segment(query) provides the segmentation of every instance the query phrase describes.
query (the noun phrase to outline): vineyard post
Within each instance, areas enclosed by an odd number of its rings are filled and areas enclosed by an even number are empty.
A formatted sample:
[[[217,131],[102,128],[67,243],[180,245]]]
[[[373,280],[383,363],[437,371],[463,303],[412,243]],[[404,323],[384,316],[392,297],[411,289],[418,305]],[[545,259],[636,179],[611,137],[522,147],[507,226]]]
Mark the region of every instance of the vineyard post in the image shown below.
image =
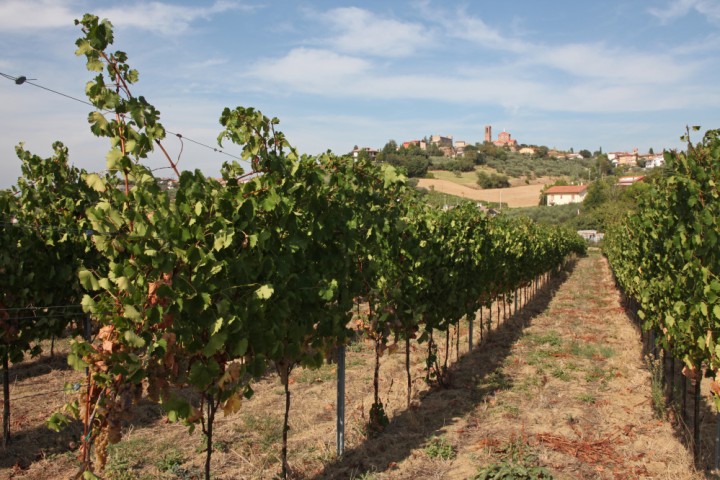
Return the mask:
[[[720,472],[720,417],[720,413],[716,413],[716,419],[715,442],[714,467],[716,474],[716,479]]]
[[[671,353],[670,364],[670,402],[674,404],[675,398],[675,389],[676,385],[675,374],[675,358]]]
[[[344,450],[345,416],[345,356],[346,350],[344,345],[342,345],[338,348],[337,359],[337,394],[336,417],[336,441],[337,457],[343,456]]]
[[[3,400],[4,398],[3,407],[3,448],[7,447],[10,439],[10,403],[9,380],[9,354],[8,349],[6,349],[3,356]]]
[[[482,342],[484,338],[483,339],[484,335],[483,333],[484,329],[483,307],[482,304],[481,306],[480,304],[480,342]]]
[[[687,418],[686,410],[687,396],[687,377],[683,373],[681,382],[682,394],[682,400],[681,404],[682,412],[682,418],[685,422]]]
[[[694,390],[694,407],[693,430],[693,454],[696,465],[700,460],[700,419],[699,417],[700,413],[702,370],[701,366],[697,366],[696,370]]]
[[[473,345],[473,323],[476,313],[471,314],[473,315],[468,315],[468,351],[472,353]]]

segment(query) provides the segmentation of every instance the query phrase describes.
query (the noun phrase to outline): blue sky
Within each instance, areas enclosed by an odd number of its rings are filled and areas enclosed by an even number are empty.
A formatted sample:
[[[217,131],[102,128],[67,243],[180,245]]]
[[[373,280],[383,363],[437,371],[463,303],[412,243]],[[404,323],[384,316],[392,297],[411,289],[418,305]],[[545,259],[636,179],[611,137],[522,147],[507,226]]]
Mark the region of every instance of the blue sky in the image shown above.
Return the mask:
[[[280,119],[280,128],[302,153],[347,152],[357,145],[381,148],[390,138],[400,142],[434,134],[453,135],[456,140],[482,141],[484,125],[491,124],[495,135],[506,128],[519,142],[553,147],[610,151],[682,148],[679,138],[687,124],[718,129],[720,99],[720,0],[518,1],[274,1],[248,0],[124,2],[73,0],[0,0],[0,72],[14,76],[24,75],[42,85],[83,99],[84,84],[92,77],[74,52],[78,30],[72,21],[88,11],[110,19],[115,26],[116,48],[128,53],[131,64],[140,71],[140,82],[133,89],[160,109],[166,129],[214,146],[220,113],[225,106],[252,106]],[[0,77],[0,188],[13,184],[20,171],[13,147],[22,140],[30,151],[46,156],[56,138],[69,145],[72,163],[90,170],[102,170],[108,144],[90,133],[86,120],[89,107],[27,85],[18,86]],[[186,142],[179,165],[216,175],[225,156]],[[174,156],[180,154],[180,143],[172,137],[165,142]],[[160,157],[149,160],[153,166],[164,166]],[[239,148],[229,147],[227,152],[238,155]]]

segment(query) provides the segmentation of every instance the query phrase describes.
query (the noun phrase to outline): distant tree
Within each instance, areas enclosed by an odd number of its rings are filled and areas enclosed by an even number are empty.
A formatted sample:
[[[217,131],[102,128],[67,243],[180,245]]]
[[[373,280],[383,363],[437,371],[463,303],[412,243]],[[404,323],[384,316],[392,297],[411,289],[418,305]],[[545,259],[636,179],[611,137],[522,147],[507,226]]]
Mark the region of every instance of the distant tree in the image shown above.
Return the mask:
[[[409,155],[405,156],[400,156],[400,160],[398,166],[402,167],[406,170],[408,177],[423,177],[427,172],[430,162],[426,156],[420,155]]]
[[[650,147],[648,152],[650,155],[654,155],[654,151],[652,147]]]
[[[591,183],[588,187],[588,191],[583,201],[583,206],[588,209],[596,208],[608,202],[611,198],[613,187],[608,179],[603,179]]]
[[[398,147],[396,141],[391,139],[385,145],[382,150],[382,153],[386,153],[386,154],[390,153],[394,153],[397,151]]]
[[[484,189],[493,188],[506,188],[510,186],[510,184],[507,176],[495,173],[490,173],[482,171],[477,171],[477,183],[480,187]]]
[[[571,147],[570,146],[569,153],[574,153],[574,149],[575,148]]]
[[[587,159],[592,157],[592,153],[588,150],[587,149],[583,149],[579,151],[579,153],[583,158]]]
[[[598,171],[601,175],[612,175],[614,168],[612,162],[608,159],[607,155],[600,154],[597,155],[595,160]]]
[[[370,155],[368,151],[364,148],[358,151],[357,159],[365,161],[370,159]]]
[[[485,142],[479,146],[478,153],[478,157],[476,161],[477,164],[484,164],[493,159],[502,160],[506,160],[508,152],[505,149],[498,147],[494,144],[490,142]]]
[[[444,153],[437,144],[431,144],[427,145],[427,152],[429,156],[442,156],[445,154]]]
[[[538,158],[547,158],[549,153],[549,151],[548,147],[544,146],[537,146],[535,149],[535,157]]]

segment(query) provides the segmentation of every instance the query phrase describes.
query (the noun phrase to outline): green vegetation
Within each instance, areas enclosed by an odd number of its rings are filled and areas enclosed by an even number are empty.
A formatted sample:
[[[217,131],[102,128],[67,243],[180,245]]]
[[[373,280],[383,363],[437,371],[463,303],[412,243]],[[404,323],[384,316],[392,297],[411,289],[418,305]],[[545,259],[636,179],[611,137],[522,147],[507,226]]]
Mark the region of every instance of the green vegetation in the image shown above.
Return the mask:
[[[596,176],[595,170],[595,161],[591,159],[562,159],[551,157],[545,158],[512,152],[508,152],[505,157],[488,157],[485,164],[498,172],[515,178],[526,177],[530,178],[543,177],[567,177],[571,181],[587,180],[589,176]]]
[[[206,177],[199,171],[182,171],[168,154],[165,160],[179,179],[171,197],[144,160],[166,137],[159,113],[144,97],[132,94],[140,74],[129,66],[126,53],[108,51],[114,40],[111,22],[87,13],[79,22],[83,34],[75,43],[93,77],[85,91],[95,110],[89,115],[91,132],[109,142],[105,175],[73,173],[73,181],[55,197],[33,183],[34,172],[25,172],[19,196],[35,208],[24,211],[11,195],[3,195],[3,264],[11,268],[20,241],[64,260],[53,264],[63,273],[57,278],[32,259],[2,279],[11,294],[23,288],[19,308],[70,301],[90,319],[94,334],[73,341],[68,361],[86,379],[76,398],[49,422],[56,429],[76,418],[83,423],[79,474],[91,479],[107,465],[109,447],[122,441],[122,421],[144,397],[162,404],[169,419],[203,432],[198,448],[205,452],[204,478],[209,479],[212,453],[229,445],[213,438],[217,414],[234,415],[253,394],[252,385],[273,369],[279,376],[284,411],[279,427],[281,478],[288,477],[288,442],[291,375],[307,383],[333,378],[334,367],[322,367],[327,357],[359,333],[348,327],[359,298],[368,306],[367,315],[354,324],[374,351],[373,403],[370,409],[371,426],[382,429],[388,421],[379,393],[380,359],[405,341],[408,403],[411,392],[410,339],[427,344],[426,381],[448,386],[449,332],[483,306],[561,267],[569,255],[585,253],[585,242],[570,230],[542,226],[522,219],[490,218],[469,201],[445,210],[428,206],[393,166],[325,154],[315,157],[298,154],[278,128],[279,121],[249,107],[224,108],[218,142],[236,143],[250,164],[250,173],[237,162],[223,164],[221,181]],[[175,449],[154,464],[161,470],[180,474],[182,459]],[[17,152],[29,166],[64,167],[62,148],[55,159],[42,162],[21,149]],[[66,280],[62,296],[46,296],[41,279]],[[428,455],[449,456],[447,443],[433,441]],[[413,147],[399,157],[427,162]],[[63,178],[64,170],[40,175],[49,182]],[[2,312],[3,337],[15,332]],[[276,438],[279,430],[266,429],[261,442]],[[30,332],[25,343],[17,341],[20,354],[30,350]],[[76,240],[76,251],[66,252],[66,239]],[[9,342],[3,339],[6,374]],[[48,239],[40,235],[47,231],[60,234]],[[500,375],[491,380],[501,386],[505,379]],[[263,418],[247,419],[262,426]],[[6,306],[17,299],[2,298]],[[11,226],[20,218],[22,229]]]
[[[429,158],[432,152],[423,150],[417,145],[411,145],[407,148],[398,146],[394,140],[390,140],[377,155],[377,161],[398,167],[404,170],[408,177],[423,177],[427,172],[430,162]]]
[[[424,450],[427,456],[432,459],[450,460],[456,456],[455,448],[443,437],[432,437]]]
[[[665,156],[666,164],[664,175],[658,177],[641,196],[636,209],[625,216],[606,236],[605,251],[620,286],[639,307],[638,315],[644,322],[643,328],[657,332],[657,343],[671,355],[680,359],[694,375],[696,384],[700,383],[703,370],[709,369],[712,375],[716,375],[720,366],[720,351],[715,334],[720,327],[720,236],[720,195],[717,187],[720,182],[720,130],[708,130],[700,143],[692,144],[689,130],[683,138],[687,143],[687,152],[671,152]],[[720,406],[720,389],[713,388],[715,403]]]
[[[490,172],[490,173],[483,171],[479,171],[476,173],[477,179],[477,183],[480,187],[484,189],[495,188],[506,188],[510,186],[510,184],[507,176],[505,175]]]
[[[539,461],[538,456],[534,453],[529,445],[517,438],[513,438],[500,450],[501,458],[499,462],[480,468],[478,472],[473,478],[473,480],[547,480],[553,478],[549,471],[543,467],[539,465]]]

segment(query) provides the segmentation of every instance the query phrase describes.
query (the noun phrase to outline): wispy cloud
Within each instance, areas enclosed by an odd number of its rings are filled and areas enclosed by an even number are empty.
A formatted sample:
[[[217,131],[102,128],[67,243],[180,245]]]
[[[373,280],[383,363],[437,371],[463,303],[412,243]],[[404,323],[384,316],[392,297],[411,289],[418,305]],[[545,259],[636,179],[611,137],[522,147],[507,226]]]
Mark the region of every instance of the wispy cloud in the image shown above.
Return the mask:
[[[166,35],[175,35],[185,33],[195,20],[207,20],[211,17],[232,10],[251,10],[255,7],[246,6],[237,2],[223,1],[217,1],[207,7],[192,7],[168,4],[159,2],[137,3],[131,7],[125,6],[99,10],[98,16],[113,19],[113,24],[120,26],[134,27],[146,30],[154,30]]]
[[[8,0],[0,4],[0,31],[23,31],[29,29],[38,29],[64,27],[71,25],[73,20],[77,15],[68,1],[41,0]]]
[[[539,46],[533,49],[533,53],[525,58],[526,63],[554,68],[576,77],[598,79],[614,84],[669,84],[686,78],[696,70],[696,66],[692,64],[681,64],[672,55],[643,52],[628,48],[610,48],[600,43],[580,43],[554,46]]]
[[[308,93],[328,94],[334,92],[341,92],[345,90],[344,86],[355,83],[359,74],[364,77],[370,68],[370,63],[365,60],[340,54],[327,50],[303,48],[292,49],[285,57],[260,62],[250,71],[249,75],[262,81],[291,86],[296,90]]]
[[[527,52],[532,46],[520,39],[505,36],[497,30],[492,28],[484,22],[481,18],[469,16],[463,11],[459,11],[457,15],[452,17],[442,16],[439,19],[446,29],[447,35],[469,41],[486,48],[519,53]]]
[[[206,7],[191,7],[159,2],[138,2],[134,4],[125,4],[121,7],[97,8],[92,4],[69,0],[8,0],[0,4],[0,32],[11,32],[34,31],[39,29],[62,28],[72,25],[73,20],[81,17],[86,11],[93,10],[100,18],[110,18],[114,25],[154,31],[166,35],[175,35],[185,33],[192,23],[200,19],[207,20],[211,17],[232,10],[253,10],[257,8],[234,1],[219,0]]]
[[[282,87],[283,91],[315,94],[320,96],[377,99],[415,99],[478,105],[500,105],[512,111],[528,108],[567,112],[653,111],[699,105],[716,99],[701,100],[682,85],[699,71],[700,61],[688,61],[673,52],[659,53],[621,45],[608,45],[602,42],[552,44],[534,43],[516,35],[509,35],[489,26],[484,20],[460,10],[454,14],[436,8],[429,27],[414,24],[398,37],[408,36],[408,49],[396,51],[408,54],[418,47],[417,32],[424,28],[434,33],[440,42],[459,38],[484,49],[504,52],[500,60],[489,60],[475,69],[463,61],[440,72],[421,74],[402,74],[395,59],[387,59],[381,64],[365,59],[367,53],[389,42],[390,34],[379,39],[367,34],[369,45],[349,41],[365,26],[379,20],[365,10],[350,8],[330,10],[322,16],[347,27],[347,38],[340,35],[333,44],[333,49],[293,49],[284,56],[258,63],[247,75]]]
[[[341,52],[383,57],[397,57],[409,55],[433,43],[434,32],[428,27],[422,24],[401,21],[379,16],[372,12],[358,7],[348,7],[332,9],[321,15],[321,19],[330,26],[335,35],[329,39],[330,47]]]
[[[690,13],[693,10],[706,17],[708,21],[720,25],[720,3],[716,0],[672,0],[663,8],[652,8],[648,9],[649,13],[659,19],[663,24],[667,24]]]

